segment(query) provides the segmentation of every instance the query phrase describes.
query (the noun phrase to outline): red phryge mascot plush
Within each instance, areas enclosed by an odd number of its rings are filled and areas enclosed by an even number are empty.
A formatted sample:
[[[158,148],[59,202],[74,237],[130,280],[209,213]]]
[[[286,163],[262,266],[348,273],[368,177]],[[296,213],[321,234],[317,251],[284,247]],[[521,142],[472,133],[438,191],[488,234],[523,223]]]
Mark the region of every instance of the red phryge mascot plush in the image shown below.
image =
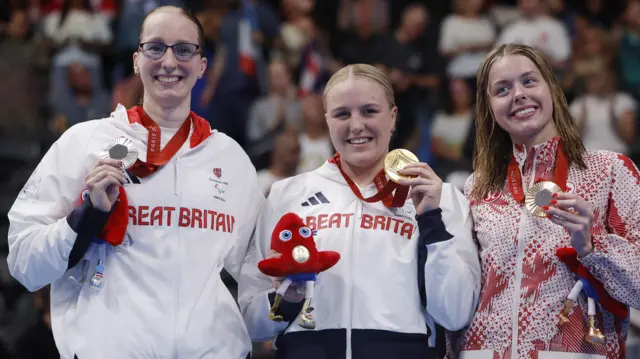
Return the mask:
[[[272,277],[286,277],[277,291],[275,301],[270,313],[270,319],[281,322],[282,317],[275,314],[281,300],[288,287],[294,282],[306,282],[305,302],[299,318],[300,326],[307,329],[314,329],[316,325],[311,314],[313,309],[310,305],[313,294],[314,284],[317,274],[334,266],[340,259],[339,253],[332,251],[325,251],[319,252],[316,248],[313,232],[308,228],[300,217],[294,213],[287,213],[277,223],[272,233],[271,242],[271,249],[279,253],[281,257],[265,259],[259,262],[258,267],[261,272]]]
[[[601,307],[619,319],[624,321],[628,316],[629,312],[627,306],[611,297],[606,291],[602,283],[594,277],[586,267],[579,262],[577,252],[571,246],[557,249],[556,255],[570,270],[578,276],[578,280],[567,298],[564,309],[560,317],[560,325],[569,321],[568,317],[576,302],[579,294],[584,291],[588,300],[589,331],[586,335],[586,340],[595,345],[602,345],[605,341],[605,337],[595,325],[596,305],[596,301],[600,302]]]

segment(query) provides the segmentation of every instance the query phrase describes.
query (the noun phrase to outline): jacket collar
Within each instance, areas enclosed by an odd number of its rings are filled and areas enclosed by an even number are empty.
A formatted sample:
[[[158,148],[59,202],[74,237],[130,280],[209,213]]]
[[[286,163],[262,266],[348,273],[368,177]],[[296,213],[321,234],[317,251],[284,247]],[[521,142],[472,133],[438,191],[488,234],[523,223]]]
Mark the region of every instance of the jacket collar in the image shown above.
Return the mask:
[[[327,179],[342,185],[349,187],[348,183],[347,183],[332,157],[331,157],[321,166],[317,169],[315,171],[317,174]],[[364,193],[377,192],[376,186],[374,182],[365,187],[359,189]]]
[[[115,127],[123,132],[128,138],[134,142],[136,148],[147,148],[148,138],[148,130],[144,127],[140,121],[130,117],[126,108],[119,103],[116,108],[107,120]],[[207,121],[192,112],[194,124],[190,137],[190,148],[194,148],[208,138],[217,131],[211,129]],[[139,152],[139,159],[146,162],[146,150]]]
[[[518,167],[522,169],[525,164],[529,168],[535,161],[537,169],[543,168],[550,169],[554,167],[557,149],[561,138],[557,136],[545,142],[534,146],[527,151],[526,150],[524,145],[520,144],[513,144],[513,155],[518,164]],[[524,172],[529,172],[526,168]]]

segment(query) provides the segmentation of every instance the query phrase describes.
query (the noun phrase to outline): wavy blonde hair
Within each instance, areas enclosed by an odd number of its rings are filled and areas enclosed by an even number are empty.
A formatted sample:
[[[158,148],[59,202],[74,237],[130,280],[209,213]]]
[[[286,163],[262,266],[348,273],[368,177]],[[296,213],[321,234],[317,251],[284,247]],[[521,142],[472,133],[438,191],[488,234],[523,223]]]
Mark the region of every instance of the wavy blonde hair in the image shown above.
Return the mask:
[[[500,191],[503,187],[507,177],[507,168],[512,155],[513,144],[509,134],[497,124],[490,105],[489,82],[489,73],[494,63],[505,56],[514,55],[525,56],[535,64],[549,88],[552,96],[553,110],[552,120],[559,135],[564,142],[564,150],[567,155],[569,165],[576,165],[582,168],[586,168],[583,157],[585,149],[580,137],[579,131],[569,111],[565,95],[549,64],[538,50],[528,46],[516,44],[506,44],[495,48],[486,56],[479,69],[477,78],[476,119],[476,136],[473,163],[474,173],[474,186],[471,192],[473,198],[482,198],[492,191]]]

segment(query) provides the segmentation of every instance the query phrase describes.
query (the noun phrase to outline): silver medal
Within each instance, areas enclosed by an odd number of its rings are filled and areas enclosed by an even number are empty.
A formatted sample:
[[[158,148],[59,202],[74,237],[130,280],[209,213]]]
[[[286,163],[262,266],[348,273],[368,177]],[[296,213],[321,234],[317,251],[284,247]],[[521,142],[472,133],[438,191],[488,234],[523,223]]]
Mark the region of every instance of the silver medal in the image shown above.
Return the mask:
[[[99,157],[107,159],[112,159],[122,161],[124,169],[127,169],[133,165],[138,159],[138,153],[132,141],[125,137],[121,136],[119,137],[114,137],[107,142],[99,153]]]

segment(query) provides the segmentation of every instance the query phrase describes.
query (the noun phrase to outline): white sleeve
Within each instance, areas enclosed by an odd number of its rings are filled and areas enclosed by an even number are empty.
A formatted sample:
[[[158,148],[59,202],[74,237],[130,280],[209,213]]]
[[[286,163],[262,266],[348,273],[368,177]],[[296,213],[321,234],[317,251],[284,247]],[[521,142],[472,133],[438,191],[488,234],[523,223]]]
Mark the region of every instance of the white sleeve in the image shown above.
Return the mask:
[[[569,106],[569,111],[571,115],[576,123],[584,114],[583,115],[584,103],[584,98],[576,98]]]
[[[58,34],[59,14],[55,12],[44,17],[42,21],[42,31],[45,37],[57,43],[61,42],[60,36]]]
[[[551,32],[549,46],[547,50],[552,57],[553,55],[554,61],[566,61],[570,58],[571,54],[571,40],[567,31],[565,27],[561,22],[554,20],[548,28]]]
[[[420,233],[420,244],[426,246],[427,256],[424,271],[426,298],[426,310],[436,322],[448,330],[453,331],[459,330],[470,324],[473,318],[479,298],[481,283],[481,272],[478,247],[472,235],[472,220],[469,203],[461,192],[446,182],[443,186],[440,207],[441,211],[441,219],[436,217],[440,213],[432,212],[427,219],[427,213],[418,217]]]
[[[269,196],[266,200],[262,200],[257,215],[257,223],[252,235],[243,263],[243,269],[238,282],[238,302],[250,336],[253,341],[266,341],[276,337],[287,328],[288,323],[284,322],[278,323],[269,318],[271,303],[269,299],[269,294],[275,292],[271,278],[259,271],[258,262],[264,259],[269,252],[271,233],[277,221],[280,217],[277,212],[274,203],[278,198],[281,188],[280,184],[276,182],[273,186]]]
[[[496,42],[496,46],[515,42],[513,34],[516,30],[515,26],[516,25],[512,24],[507,26],[500,32]]]
[[[455,43],[454,34],[455,30],[453,27],[455,23],[454,19],[451,15],[447,16],[441,24],[439,44],[439,50],[442,54],[450,51],[455,50]]]
[[[69,257],[77,236],[68,218],[73,209],[74,202],[79,202],[86,172],[86,141],[79,141],[83,137],[72,127],[63,134],[59,140],[55,142],[45,155],[21,191],[8,214],[10,224],[8,236],[9,253],[7,259],[10,274],[30,291],[35,291],[63,276],[68,268]]]
[[[629,94],[625,93],[619,93],[615,95],[614,102],[613,107],[614,105],[614,115],[618,118],[624,113],[628,111],[636,111],[637,105],[635,101]]]
[[[91,31],[87,31],[88,40],[99,42],[103,44],[111,44],[113,37],[111,29],[108,23],[108,18],[103,15],[99,14],[94,14],[92,18],[91,27]]]

